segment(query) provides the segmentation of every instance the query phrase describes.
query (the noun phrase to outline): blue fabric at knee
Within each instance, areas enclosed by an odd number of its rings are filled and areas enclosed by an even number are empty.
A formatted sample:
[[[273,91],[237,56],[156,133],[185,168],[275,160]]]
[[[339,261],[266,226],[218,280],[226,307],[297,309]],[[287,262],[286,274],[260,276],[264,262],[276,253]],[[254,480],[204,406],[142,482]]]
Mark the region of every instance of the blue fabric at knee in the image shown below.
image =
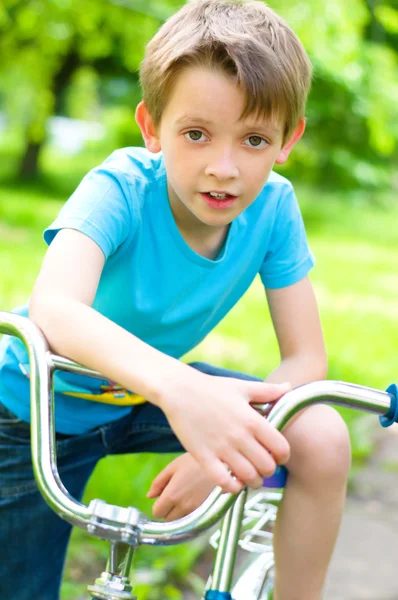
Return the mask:
[[[276,470],[271,477],[263,478],[263,487],[270,488],[284,488],[286,483],[288,472],[285,466],[277,466]]]
[[[205,596],[205,600],[233,600],[231,594],[227,592],[222,592],[215,590],[208,590]]]

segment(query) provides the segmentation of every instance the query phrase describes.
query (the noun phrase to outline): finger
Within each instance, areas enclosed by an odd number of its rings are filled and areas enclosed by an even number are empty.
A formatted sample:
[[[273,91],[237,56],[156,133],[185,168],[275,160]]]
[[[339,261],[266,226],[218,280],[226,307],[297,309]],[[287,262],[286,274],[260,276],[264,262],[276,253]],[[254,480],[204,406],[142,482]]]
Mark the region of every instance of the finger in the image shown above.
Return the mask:
[[[200,461],[201,466],[213,482],[220,487],[224,493],[231,493],[235,494],[240,492],[243,488],[242,482],[231,473],[223,462],[216,457],[209,457],[207,454],[206,457],[202,457]]]
[[[259,488],[262,484],[262,477],[252,463],[242,454],[238,452],[234,452],[232,456],[228,458],[228,463],[230,466],[232,471],[236,477],[246,485],[255,488]],[[264,453],[264,448],[262,452]]]
[[[146,495],[147,498],[154,498],[159,496],[163,491],[168,484],[174,472],[170,463],[153,481],[151,485],[150,489]]]
[[[276,464],[274,459],[270,453],[254,438],[251,438],[246,441],[244,446],[242,445],[240,449],[242,453],[247,458],[257,471],[261,477],[261,482],[263,477],[270,477],[274,472],[276,468]]]
[[[205,500],[208,495],[190,494],[189,498],[186,496],[177,502],[175,504],[171,510],[163,517],[165,521],[169,521],[178,519],[190,514],[202,504]],[[239,482],[242,487],[243,487],[243,483]]]
[[[271,453],[276,463],[281,465],[286,464],[290,456],[290,446],[286,439],[274,426],[263,418],[259,416],[260,422],[256,428],[255,435],[258,442]]]
[[[248,384],[247,390],[250,399],[250,403],[258,403],[273,402],[281,398],[285,394],[291,390],[291,386],[288,382],[280,384],[276,384],[264,382],[247,382]]]
[[[152,508],[152,512],[155,518],[163,518],[172,510],[175,505],[175,501],[166,493],[168,492],[163,492],[163,494],[157,499]]]
[[[194,509],[193,506],[191,510],[189,507],[174,506],[164,517],[164,520],[167,522],[173,521],[181,518],[191,513]]]

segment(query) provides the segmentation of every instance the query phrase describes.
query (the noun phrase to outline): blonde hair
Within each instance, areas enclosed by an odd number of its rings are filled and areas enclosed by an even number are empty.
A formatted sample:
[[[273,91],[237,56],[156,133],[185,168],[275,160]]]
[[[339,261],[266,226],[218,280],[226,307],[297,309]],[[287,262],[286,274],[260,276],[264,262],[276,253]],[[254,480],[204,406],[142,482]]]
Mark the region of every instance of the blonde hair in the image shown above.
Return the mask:
[[[185,5],[165,22],[147,46],[140,72],[140,77],[144,100],[156,126],[160,123],[161,117],[177,77],[184,68],[195,66],[201,66],[215,69],[234,78],[237,84],[244,92],[245,104],[241,119],[251,115],[282,120],[285,124],[284,141],[289,139],[300,118],[304,116],[306,102],[311,83],[312,68],[308,57],[299,39],[282,18],[261,1],[229,0],[193,0]]]

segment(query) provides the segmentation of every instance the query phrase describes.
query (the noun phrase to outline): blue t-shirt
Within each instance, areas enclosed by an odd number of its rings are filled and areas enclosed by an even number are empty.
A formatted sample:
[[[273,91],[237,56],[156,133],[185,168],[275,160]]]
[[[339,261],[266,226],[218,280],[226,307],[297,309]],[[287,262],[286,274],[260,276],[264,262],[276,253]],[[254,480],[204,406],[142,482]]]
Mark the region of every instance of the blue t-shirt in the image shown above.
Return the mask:
[[[106,260],[93,304],[93,308],[153,347],[178,359],[199,344],[240,299],[259,273],[265,288],[279,288],[291,285],[305,277],[314,263],[307,241],[300,211],[291,184],[284,178],[273,172],[256,200],[231,223],[227,237],[216,259],[205,258],[191,249],[180,234],[168,201],[166,174],[162,154],[152,154],[142,148],[127,148],[116,151],[101,165],[88,174],[61,210],[55,221],[44,233],[44,239],[49,245],[61,228],[77,229],[95,241],[103,252]],[[106,403],[107,398],[130,394],[112,382],[59,371],[55,377],[55,408],[56,430],[62,433],[80,433],[128,414],[132,407]],[[5,336],[0,343],[0,401],[20,418],[29,421],[29,364],[24,346],[17,338]],[[28,304],[15,310],[20,315],[28,316]]]

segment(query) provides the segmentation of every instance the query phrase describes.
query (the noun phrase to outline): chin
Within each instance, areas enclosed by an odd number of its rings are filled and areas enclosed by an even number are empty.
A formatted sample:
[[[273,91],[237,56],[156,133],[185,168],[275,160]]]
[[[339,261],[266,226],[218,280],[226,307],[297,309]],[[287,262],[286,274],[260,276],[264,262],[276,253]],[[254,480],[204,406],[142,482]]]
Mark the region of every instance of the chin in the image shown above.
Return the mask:
[[[231,223],[235,217],[228,216],[227,218],[226,214],[223,218],[219,217],[220,218],[213,218],[201,219],[202,223],[210,227],[220,228],[221,227],[225,227],[231,224]]]

